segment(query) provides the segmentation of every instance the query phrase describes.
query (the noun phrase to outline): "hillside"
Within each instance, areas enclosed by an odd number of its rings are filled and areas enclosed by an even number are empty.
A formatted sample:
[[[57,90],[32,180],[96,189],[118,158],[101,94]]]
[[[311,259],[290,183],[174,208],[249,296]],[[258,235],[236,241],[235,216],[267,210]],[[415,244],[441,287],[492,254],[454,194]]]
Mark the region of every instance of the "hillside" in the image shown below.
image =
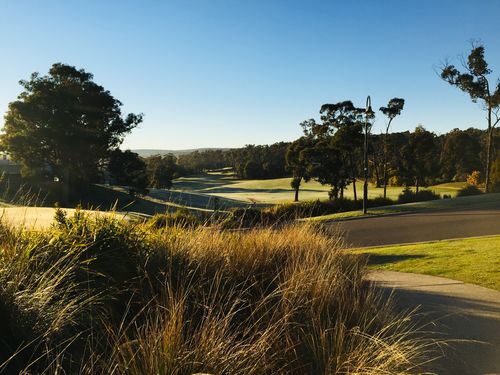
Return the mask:
[[[160,154],[161,155],[169,154],[170,153],[176,156],[187,154],[196,151],[200,152],[210,150],[221,150],[225,151],[230,149],[228,148],[196,148],[192,149],[177,150],[159,149],[136,149],[130,150],[138,154],[142,157],[147,157]]]

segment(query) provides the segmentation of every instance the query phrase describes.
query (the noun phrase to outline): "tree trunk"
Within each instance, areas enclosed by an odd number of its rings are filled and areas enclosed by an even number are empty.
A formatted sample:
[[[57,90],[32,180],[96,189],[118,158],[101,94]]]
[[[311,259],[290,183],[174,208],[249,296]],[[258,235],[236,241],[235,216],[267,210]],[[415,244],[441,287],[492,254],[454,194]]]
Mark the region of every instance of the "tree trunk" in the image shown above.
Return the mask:
[[[353,190],[354,197],[354,201],[357,201],[356,181],[356,172],[352,158],[352,154],[350,154],[349,157],[351,169],[351,174]]]
[[[485,192],[487,193],[489,192],[490,178],[491,152],[492,148],[492,138],[493,134],[492,121],[491,114],[492,116],[492,110],[490,105],[488,108],[488,121],[487,144],[487,153],[486,160],[485,183]]]
[[[294,202],[298,202],[299,200],[299,191],[302,179],[302,177],[296,177],[294,176],[292,180],[291,185],[294,190],[295,194],[294,198]]]
[[[380,188],[380,181],[379,168],[378,161],[375,155],[374,157],[374,169],[376,184],[376,188]]]
[[[384,139],[384,151],[383,170],[383,195],[384,199],[386,198],[387,184],[387,142],[388,130],[388,126],[387,128]]]
[[[417,194],[419,191],[419,181],[418,176],[415,180],[416,192]]]

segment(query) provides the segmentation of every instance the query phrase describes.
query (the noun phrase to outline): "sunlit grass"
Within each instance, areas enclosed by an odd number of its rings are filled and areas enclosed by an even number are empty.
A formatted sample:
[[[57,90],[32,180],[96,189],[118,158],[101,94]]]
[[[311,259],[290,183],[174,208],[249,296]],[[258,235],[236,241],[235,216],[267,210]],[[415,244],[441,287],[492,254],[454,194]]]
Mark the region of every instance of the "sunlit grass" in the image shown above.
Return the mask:
[[[384,270],[417,273],[445,277],[494,289],[500,290],[500,236],[491,236],[465,239],[429,242],[409,245],[401,245],[363,249],[354,251],[358,254],[366,254],[371,257],[370,268]]]
[[[455,208],[466,208],[471,205],[478,204],[496,203],[500,201],[500,193],[494,193],[490,194],[485,194],[461,197],[450,199],[443,199],[428,201],[393,205],[389,206],[370,208],[367,215],[364,215],[362,211],[360,210],[338,213],[302,219],[300,221],[322,222],[361,217],[366,217],[392,214],[418,212],[424,210],[454,209]]]
[[[430,342],[419,338],[410,315],[396,315],[389,302],[364,281],[365,263],[364,258],[343,252],[338,239],[308,225],[238,231],[224,231],[207,227],[190,228],[170,227],[156,229],[151,225],[130,223],[103,216],[91,218],[78,211],[71,218],[58,211],[56,225],[46,231],[28,231],[0,225],[0,335],[0,363],[6,374],[35,373],[178,375],[199,373],[255,375],[280,374],[400,374],[417,372],[420,364],[427,359]]]
[[[215,173],[185,178],[181,178],[175,181],[173,189],[205,194],[215,195],[221,197],[250,202],[273,204],[291,202],[294,197],[294,192],[290,185],[291,178],[283,178],[263,180],[239,180],[223,174],[216,174]],[[316,181],[302,182],[299,196],[301,201],[321,199],[328,199],[329,186],[320,184]],[[456,195],[457,191],[466,185],[462,182],[449,183],[432,186],[427,188],[442,195],[447,194],[453,197]],[[391,199],[396,200],[399,194],[403,191],[404,187],[387,186],[387,197]],[[377,188],[371,183],[369,186],[369,198],[374,198],[383,196],[383,187]],[[348,186],[344,194],[345,198],[354,198],[354,193],[352,186]],[[363,184],[359,179],[356,184],[358,198],[362,196]]]

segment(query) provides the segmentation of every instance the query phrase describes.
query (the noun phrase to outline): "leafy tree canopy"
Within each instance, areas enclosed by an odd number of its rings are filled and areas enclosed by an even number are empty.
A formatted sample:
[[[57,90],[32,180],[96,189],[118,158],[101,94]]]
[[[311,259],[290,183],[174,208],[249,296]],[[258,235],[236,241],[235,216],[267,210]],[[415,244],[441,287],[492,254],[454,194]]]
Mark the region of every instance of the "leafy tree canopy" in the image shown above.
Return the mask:
[[[173,180],[177,175],[178,168],[177,161],[176,157],[172,154],[167,154],[163,156],[159,155],[154,155],[145,159],[146,161],[149,178],[150,185],[154,188],[159,188],[170,189],[173,184]]]
[[[463,65],[466,71],[461,73],[454,65],[446,64],[441,68],[441,78],[450,84],[469,94],[473,102],[481,100],[487,113],[488,131],[488,135],[486,147],[485,184],[485,191],[488,192],[490,183],[490,171],[493,154],[493,130],[500,121],[500,79],[497,80],[496,87],[487,77],[493,72],[489,68],[484,56],[485,48],[481,45],[473,45],[470,53]]]
[[[138,154],[129,150],[121,151],[119,148],[111,152],[108,165],[108,170],[110,173],[116,184],[128,186],[134,189],[143,190],[148,187],[148,177],[146,169],[146,163],[140,158]]]
[[[24,90],[15,101],[10,103],[5,118],[5,123],[0,140],[3,148],[17,161],[23,166],[23,175],[39,175],[56,176],[73,186],[85,184],[96,178],[101,163],[109,156],[110,152],[121,144],[125,135],[142,121],[142,115],[129,114],[122,117],[121,108],[122,103],[101,86],[94,82],[92,74],[68,65],[57,63],[50,68],[48,75],[42,76],[34,72],[28,81],[19,81]]]
[[[404,107],[405,101],[404,99],[400,98],[392,98],[389,102],[387,106],[388,107],[380,107],[380,111],[389,118],[389,125],[396,116],[400,115]]]

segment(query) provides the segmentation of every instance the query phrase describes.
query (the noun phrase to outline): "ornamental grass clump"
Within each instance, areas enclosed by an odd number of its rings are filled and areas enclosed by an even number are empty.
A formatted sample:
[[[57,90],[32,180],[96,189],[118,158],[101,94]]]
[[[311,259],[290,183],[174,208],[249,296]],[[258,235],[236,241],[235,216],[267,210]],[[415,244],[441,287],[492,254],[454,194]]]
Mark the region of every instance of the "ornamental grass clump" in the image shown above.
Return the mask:
[[[195,228],[178,226],[157,229],[148,224],[136,224],[105,217],[90,218],[79,212],[72,218],[58,212],[58,222],[49,230],[37,233],[0,226],[0,312],[1,324],[0,359],[2,373],[71,374],[291,374],[391,374],[414,373],[427,358],[429,345],[414,329],[411,314],[401,315],[395,313],[390,302],[365,281],[365,260],[344,251],[338,238],[311,226],[299,225],[238,231],[227,231],[201,226]]]

